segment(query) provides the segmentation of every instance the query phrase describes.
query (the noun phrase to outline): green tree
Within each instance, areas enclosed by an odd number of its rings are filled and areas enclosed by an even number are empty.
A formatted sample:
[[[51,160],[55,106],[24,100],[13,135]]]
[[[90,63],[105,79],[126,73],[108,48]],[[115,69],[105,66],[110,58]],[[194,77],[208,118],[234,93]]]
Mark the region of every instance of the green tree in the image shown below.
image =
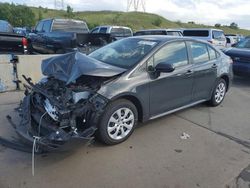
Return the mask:
[[[31,9],[28,7],[24,5],[18,5],[6,3],[0,3],[0,19],[3,19],[9,22],[14,26],[21,26],[19,27],[28,26],[33,26],[35,23],[35,16]]]
[[[234,22],[232,22],[229,27],[232,29],[239,29],[238,24]]]
[[[215,26],[216,27],[218,28],[222,26],[221,25],[220,23],[216,23]]]
[[[162,21],[160,18],[155,18],[157,19],[153,20],[152,24],[155,26],[159,27],[161,25]]]
[[[67,17],[69,18],[73,18],[74,17],[73,8],[68,5],[67,6]]]

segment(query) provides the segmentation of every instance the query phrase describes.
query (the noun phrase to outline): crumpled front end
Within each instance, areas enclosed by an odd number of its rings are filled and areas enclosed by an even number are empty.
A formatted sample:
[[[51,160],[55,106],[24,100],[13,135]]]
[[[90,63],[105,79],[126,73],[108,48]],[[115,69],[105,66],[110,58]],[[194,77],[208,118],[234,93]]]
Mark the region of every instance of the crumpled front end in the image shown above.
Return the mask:
[[[64,82],[56,79],[52,77],[44,80],[37,84],[33,84],[30,79],[25,78],[29,85],[26,86],[25,97],[21,103],[19,111],[21,118],[20,124],[14,126],[18,135],[20,136],[25,143],[32,145],[36,141],[36,148],[40,148],[36,152],[57,150],[58,149],[67,150],[79,144],[92,140],[97,127],[98,120],[109,100],[107,99],[96,92],[103,81],[98,78],[85,76],[76,83],[68,85]]]

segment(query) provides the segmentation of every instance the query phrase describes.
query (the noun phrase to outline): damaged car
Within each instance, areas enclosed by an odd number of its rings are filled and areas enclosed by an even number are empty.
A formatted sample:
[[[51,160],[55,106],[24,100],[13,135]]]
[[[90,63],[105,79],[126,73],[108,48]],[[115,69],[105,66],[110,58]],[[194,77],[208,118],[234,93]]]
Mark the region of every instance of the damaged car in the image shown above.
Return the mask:
[[[110,145],[118,144],[126,140],[133,132],[138,122],[143,122],[207,101],[213,106],[217,106],[222,102],[231,83],[232,75],[232,60],[208,43],[187,38],[160,36],[139,36],[119,40],[93,52],[87,56],[78,52],[74,52],[46,59],[42,63],[42,73],[46,76],[39,82],[34,84],[30,78],[24,77],[27,82],[25,96],[19,110],[22,119],[19,125],[14,125],[17,133],[27,142],[32,144],[35,140],[41,151],[48,151],[57,149],[70,143],[88,141],[96,137],[104,143]]]

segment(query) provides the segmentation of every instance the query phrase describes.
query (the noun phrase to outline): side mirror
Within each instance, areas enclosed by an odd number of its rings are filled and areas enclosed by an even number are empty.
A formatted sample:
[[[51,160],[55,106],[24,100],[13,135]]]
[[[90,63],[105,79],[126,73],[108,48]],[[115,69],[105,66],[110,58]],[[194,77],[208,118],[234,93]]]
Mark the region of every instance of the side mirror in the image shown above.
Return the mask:
[[[162,63],[157,64],[155,68],[156,71],[161,72],[169,73],[174,71],[175,69],[173,65],[171,64],[166,63],[164,62],[160,62]]]
[[[235,43],[230,46],[232,47],[236,47],[237,43]]]

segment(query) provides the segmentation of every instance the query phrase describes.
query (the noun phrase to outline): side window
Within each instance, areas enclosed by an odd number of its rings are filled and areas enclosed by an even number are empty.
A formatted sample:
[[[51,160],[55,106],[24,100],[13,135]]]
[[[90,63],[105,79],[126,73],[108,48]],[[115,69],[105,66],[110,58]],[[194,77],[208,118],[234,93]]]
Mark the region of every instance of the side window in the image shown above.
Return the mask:
[[[154,66],[154,68],[157,64],[161,63],[164,63],[173,64],[174,67],[178,67],[189,64],[188,63],[188,59],[187,50],[185,42],[175,42],[168,44],[160,49],[159,51],[155,53],[155,54],[152,58],[148,63]]]
[[[213,39],[220,40],[225,40],[225,37],[223,32],[219,31],[212,31],[213,35]]]
[[[133,35],[132,34],[132,33],[130,29],[124,29],[124,36],[128,37]]]
[[[113,36],[124,36],[124,32],[123,28],[112,28],[111,31],[110,31]]]
[[[180,36],[179,33],[180,32],[174,31],[168,31],[167,34],[169,35],[176,36]]]
[[[217,55],[215,50],[209,46],[207,46],[208,48],[209,56],[210,60],[213,60],[217,58]]]
[[[90,32],[92,33],[98,33],[99,28],[95,28],[95,29]]]
[[[107,28],[105,27],[101,27],[99,31],[99,33],[106,33],[107,32]]]
[[[43,27],[43,22],[42,21],[37,24],[39,25],[37,25],[35,30],[38,32],[41,32]]]
[[[193,62],[196,63],[200,63],[204,62],[209,61],[209,56],[207,48],[207,45],[203,43],[193,42],[192,41],[190,45],[191,49],[191,53],[193,58]]]
[[[51,22],[50,20],[46,20],[48,21],[44,21],[43,27],[42,31],[43,29],[43,32],[50,32]]]

